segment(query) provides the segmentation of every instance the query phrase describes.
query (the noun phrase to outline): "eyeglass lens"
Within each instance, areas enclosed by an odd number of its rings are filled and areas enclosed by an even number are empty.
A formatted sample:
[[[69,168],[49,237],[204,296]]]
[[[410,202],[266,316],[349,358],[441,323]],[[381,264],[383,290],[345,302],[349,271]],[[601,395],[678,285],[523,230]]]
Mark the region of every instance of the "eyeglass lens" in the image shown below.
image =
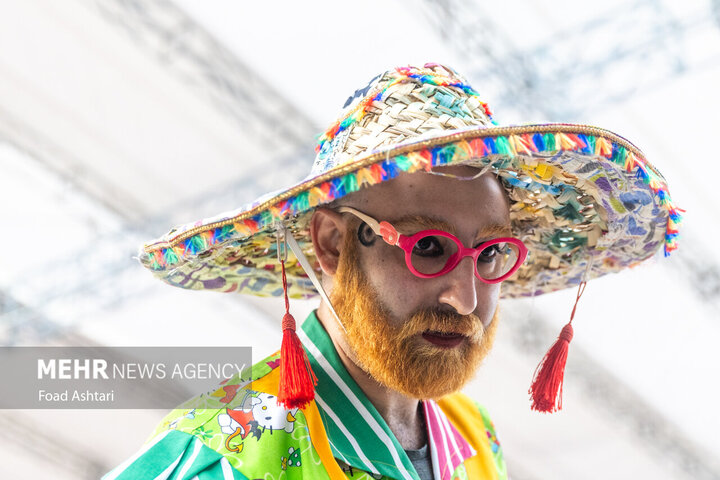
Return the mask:
[[[413,247],[410,258],[412,266],[422,274],[431,275],[439,273],[449,264],[455,262],[458,251],[458,244],[450,238],[436,235],[427,235],[417,240]],[[478,274],[486,280],[494,280],[501,277],[511,270],[517,262],[520,255],[519,248],[514,244],[502,242],[487,245],[478,256],[476,265]]]

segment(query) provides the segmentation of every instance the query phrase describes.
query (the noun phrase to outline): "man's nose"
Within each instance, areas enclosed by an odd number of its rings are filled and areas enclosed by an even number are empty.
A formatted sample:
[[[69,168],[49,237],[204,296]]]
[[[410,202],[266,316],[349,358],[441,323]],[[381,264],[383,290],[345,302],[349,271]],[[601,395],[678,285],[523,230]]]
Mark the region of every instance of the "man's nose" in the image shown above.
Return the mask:
[[[468,315],[474,312],[477,307],[477,282],[479,281],[475,276],[475,266],[472,257],[465,257],[460,262],[452,271],[443,276],[446,283],[444,289],[437,300],[454,308],[458,314],[464,315]]]

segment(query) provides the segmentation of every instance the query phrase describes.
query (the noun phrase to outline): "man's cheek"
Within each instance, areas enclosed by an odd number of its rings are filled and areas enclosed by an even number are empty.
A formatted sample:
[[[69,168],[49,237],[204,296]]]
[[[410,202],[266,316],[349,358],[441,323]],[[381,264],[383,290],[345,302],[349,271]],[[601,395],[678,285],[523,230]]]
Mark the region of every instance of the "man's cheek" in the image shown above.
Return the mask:
[[[483,325],[486,329],[490,325],[492,321],[498,306],[500,290],[499,285],[496,287],[487,289],[486,294],[478,298],[478,307],[476,314],[482,321]]]
[[[422,290],[413,285],[413,282],[408,282],[401,277],[404,272],[397,272],[389,269],[372,277],[372,271],[369,278],[374,290],[380,295],[383,303],[391,308],[395,317],[403,318],[416,309],[419,305],[423,305],[426,302],[421,302],[422,296]]]

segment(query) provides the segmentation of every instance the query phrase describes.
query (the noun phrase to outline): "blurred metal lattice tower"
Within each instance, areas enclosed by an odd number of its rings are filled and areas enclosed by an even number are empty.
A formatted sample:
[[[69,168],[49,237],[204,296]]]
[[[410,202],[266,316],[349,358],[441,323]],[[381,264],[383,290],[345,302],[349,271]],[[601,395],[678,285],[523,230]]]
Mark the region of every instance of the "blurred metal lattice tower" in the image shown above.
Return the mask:
[[[714,20],[718,29],[720,29],[720,0],[712,0],[712,2],[711,7]]]
[[[31,270],[13,279],[13,284],[5,291],[0,290],[0,345],[58,342],[73,335],[73,326],[82,319],[121,305],[128,300],[149,293],[137,285],[136,276],[142,269],[134,258],[141,243],[164,232],[174,221],[169,214],[162,214],[135,222],[122,218],[107,207],[107,213],[121,222],[120,229],[102,232],[78,246],[76,253],[43,265],[42,276]],[[173,210],[189,217],[201,217],[208,211],[235,206],[266,193],[271,187],[271,179],[255,170],[248,170],[244,177],[231,180],[225,186],[214,189],[212,196],[203,195],[178,202]],[[84,197],[89,203],[97,200],[72,182],[68,187],[75,196]],[[280,159],[277,165],[298,164],[295,156]],[[28,160],[42,162],[27,150],[23,150]],[[47,172],[54,176],[58,172]]]
[[[152,55],[172,72],[191,85],[217,108],[235,120],[241,128],[250,130],[269,147],[293,145],[296,149],[311,150],[313,137],[317,132],[311,121],[236,56],[175,4],[167,0],[83,0],[96,8],[106,20],[122,29],[147,52]]]
[[[182,201],[173,210],[191,218],[207,216],[207,212],[215,212],[240,205],[278,187],[276,180],[260,173],[269,167],[282,172],[285,183],[301,179],[307,172],[307,163],[296,160],[313,158],[312,143],[318,128],[290,102],[172,2],[165,0],[79,0],[111,24],[119,28],[146,53],[155,59],[244,130],[249,131],[270,149],[281,153],[273,164],[247,170],[242,177],[232,179],[209,195]],[[67,335],[72,329],[73,319],[95,313],[141,293],[127,272],[138,267],[132,258],[141,242],[159,235],[179,220],[164,214],[135,221],[95,192],[91,192],[65,172],[48,169],[48,173],[65,183],[74,194],[100,206],[123,224],[118,231],[102,232],[88,242],[93,248],[80,245],[77,254],[45,266],[42,277],[31,272],[12,281],[23,292],[32,291],[32,302],[10,301],[17,292],[9,291],[0,313],[0,339],[3,343],[42,342]],[[44,166],[52,164],[45,159],[53,155],[68,155],[28,125],[22,125],[9,118],[2,118],[0,139],[28,158]]]
[[[536,118],[539,114],[549,121],[582,121],[586,113],[601,106],[626,100],[636,93],[655,88],[687,72],[720,63],[720,57],[706,58],[688,58],[683,55],[688,37],[713,27],[713,12],[705,10],[690,13],[679,19],[659,0],[638,0],[623,5],[622,15],[615,9],[589,19],[568,29],[557,31],[539,46],[528,49],[518,44],[511,28],[498,24],[480,2],[475,0],[424,0],[426,16],[429,22],[469,65],[466,73],[481,90],[482,95],[504,111],[516,111],[519,118]],[[720,27],[718,0],[713,0],[714,16]],[[523,8],[543,9],[541,2]]]
[[[57,336],[59,328],[56,324],[43,317],[23,304],[6,292],[0,291],[0,334],[1,345],[26,345],[35,343],[40,338],[52,338]],[[3,316],[15,311],[23,311],[23,316],[8,316],[3,318]]]

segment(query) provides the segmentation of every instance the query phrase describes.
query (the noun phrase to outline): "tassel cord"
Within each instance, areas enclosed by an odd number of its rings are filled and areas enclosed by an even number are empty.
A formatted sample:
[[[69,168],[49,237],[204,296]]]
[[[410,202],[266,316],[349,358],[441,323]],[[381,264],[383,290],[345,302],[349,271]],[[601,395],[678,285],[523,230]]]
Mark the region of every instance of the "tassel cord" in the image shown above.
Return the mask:
[[[576,299],[572,310],[570,320],[567,324],[571,324],[574,318],[577,306],[580,299],[585,290],[586,285],[586,281],[582,281],[579,285],[577,295],[576,294]]]
[[[286,310],[285,314],[289,316],[289,300],[287,292],[287,283],[285,265],[285,260],[280,258],[282,277],[282,281],[284,296],[285,310]]]
[[[573,337],[572,322],[574,318],[579,300],[584,292],[587,281],[582,281],[579,285],[570,320],[563,328],[557,340],[548,351],[535,371],[529,392],[532,398],[532,409],[541,412],[548,413],[557,411],[562,409],[562,398],[564,374],[569,344]]]
[[[280,257],[278,249],[278,259],[280,264],[286,311],[282,320],[282,329],[283,337],[281,349],[280,382],[278,393],[278,403],[289,409],[296,408],[303,408],[314,399],[314,388],[317,383],[317,379],[313,371],[306,353],[296,332],[296,323],[294,318],[289,312],[289,303],[288,288],[285,265],[285,258]]]

